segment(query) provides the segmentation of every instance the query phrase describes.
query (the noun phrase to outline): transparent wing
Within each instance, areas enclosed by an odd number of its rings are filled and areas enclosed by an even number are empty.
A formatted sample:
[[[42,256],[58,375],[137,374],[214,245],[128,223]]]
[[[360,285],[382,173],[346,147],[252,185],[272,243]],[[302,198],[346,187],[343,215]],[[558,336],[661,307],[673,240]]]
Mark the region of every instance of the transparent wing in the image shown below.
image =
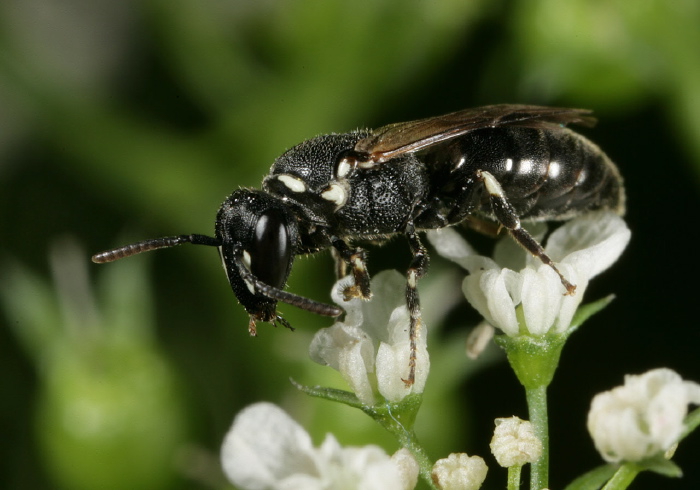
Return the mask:
[[[404,153],[411,153],[481,128],[510,126],[553,129],[567,124],[574,123],[591,126],[595,123],[595,118],[591,117],[590,110],[522,105],[502,104],[468,109],[440,116],[407,122],[391,124],[374,130],[371,135],[360,140],[355,147],[356,152],[368,156],[367,162],[381,163]]]

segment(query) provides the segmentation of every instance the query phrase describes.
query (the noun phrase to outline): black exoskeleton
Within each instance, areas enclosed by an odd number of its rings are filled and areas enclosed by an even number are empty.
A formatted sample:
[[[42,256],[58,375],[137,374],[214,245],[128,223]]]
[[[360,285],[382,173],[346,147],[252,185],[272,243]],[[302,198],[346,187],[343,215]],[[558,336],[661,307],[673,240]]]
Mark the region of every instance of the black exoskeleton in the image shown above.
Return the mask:
[[[559,273],[565,294],[573,294],[576,288],[563,277],[538,242],[521,226],[520,220],[566,220],[583,212],[604,208],[624,213],[624,190],[618,169],[595,144],[564,126],[570,123],[590,124],[594,121],[585,110],[498,104],[421,120],[389,125],[373,131],[363,131],[319,136],[291,148],[275,161],[260,190],[239,188],[222,205],[216,217],[215,237],[188,235],[149,240],[94,255],[93,262],[104,263],[145,251],[187,243],[218,246],[231,288],[250,316],[249,332],[256,335],[256,321],[288,324],[275,309],[279,301],[322,315],[337,316],[344,312],[341,308],[307,299],[284,290],[295,256],[333,248],[355,279],[344,291],[345,299],[371,297],[365,251],[352,245],[357,240],[382,240],[399,233],[407,237],[413,257],[407,272],[406,298],[411,320],[409,330],[411,345],[410,368],[405,384],[414,383],[417,331],[421,324],[417,280],[427,272],[428,255],[416,232],[459,224],[474,215],[490,219],[509,231],[516,241]]]

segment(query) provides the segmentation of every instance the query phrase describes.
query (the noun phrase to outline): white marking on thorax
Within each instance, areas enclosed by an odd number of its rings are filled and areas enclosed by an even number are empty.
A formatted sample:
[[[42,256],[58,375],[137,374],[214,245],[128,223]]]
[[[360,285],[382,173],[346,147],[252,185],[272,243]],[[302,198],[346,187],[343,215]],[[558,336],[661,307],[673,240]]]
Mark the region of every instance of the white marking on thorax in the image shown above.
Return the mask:
[[[337,173],[337,177],[339,178],[343,178],[347,176],[351,171],[352,170],[352,166],[348,163],[347,159],[342,159],[338,164]]]
[[[307,188],[306,184],[300,179],[294,176],[287,174],[279,174],[276,178],[281,182],[289,189],[293,192],[297,193],[306,192]]]
[[[347,193],[341,185],[337,183],[331,183],[321,194],[322,198],[336,204],[336,206],[341,207],[346,203],[347,199]]]

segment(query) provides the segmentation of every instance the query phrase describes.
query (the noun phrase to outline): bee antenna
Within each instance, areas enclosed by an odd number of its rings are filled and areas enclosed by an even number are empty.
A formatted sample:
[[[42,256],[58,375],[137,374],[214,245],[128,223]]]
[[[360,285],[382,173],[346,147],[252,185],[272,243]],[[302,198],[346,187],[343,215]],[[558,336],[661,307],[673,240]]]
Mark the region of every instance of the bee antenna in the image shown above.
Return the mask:
[[[191,243],[197,245],[220,246],[221,242],[217,238],[196,234],[190,235],[183,235],[146,240],[99,253],[92,256],[92,262],[100,264],[114,261],[141,253],[159,249],[168,248],[185,243]]]
[[[271,299],[279,301],[322,316],[336,317],[344,313],[343,309],[337,306],[318,302],[271,286],[261,281],[245,266],[241,257],[239,254],[235,254],[233,258],[241,278],[247,283],[253,286],[255,293],[263,295]]]

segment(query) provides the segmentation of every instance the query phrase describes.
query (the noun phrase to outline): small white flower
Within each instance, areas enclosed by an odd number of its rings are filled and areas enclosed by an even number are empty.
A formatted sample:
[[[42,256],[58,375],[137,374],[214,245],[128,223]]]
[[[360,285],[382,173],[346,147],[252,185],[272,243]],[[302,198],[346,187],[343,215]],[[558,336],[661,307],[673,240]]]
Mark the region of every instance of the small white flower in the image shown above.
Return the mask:
[[[230,481],[242,490],[328,490],[340,488],[350,490],[406,490],[414,488],[417,482],[418,466],[410,454],[403,450],[390,457],[380,448],[374,445],[342,448],[332,435],[328,434],[320,447],[315,448],[308,433],[280,408],[273,404],[263,402],[246,407],[236,417],[223,443],[221,457],[223,468]]]
[[[465,453],[454,453],[445,458],[438,460],[434,465],[431,473],[432,479],[436,486],[442,490],[474,490],[479,489],[485,480],[488,469],[483,459],[478,456],[469,456]]]
[[[460,264],[470,272],[463,282],[463,291],[468,300],[488,322],[510,336],[516,336],[524,333],[537,336],[549,333],[562,333],[568,329],[590,279],[604,270],[617,260],[629,241],[630,232],[622,218],[611,212],[602,211],[591,213],[572,219],[552,233],[547,242],[545,250],[563,275],[577,287],[575,294],[566,296],[559,277],[551,267],[543,264],[537,258],[516,252],[512,238],[508,237],[497,244],[493,259],[475,254],[456,231],[450,228],[428,232],[428,238],[440,254]],[[518,309],[522,309],[523,325],[518,320]],[[525,257],[520,262],[514,257]],[[518,272],[513,270],[522,267]]]
[[[700,385],[694,382],[685,381],[676,373],[669,369],[662,368],[649,371],[641,375],[626,375],[624,385],[594,396],[588,416],[588,429],[601,456],[608,462],[631,461],[639,461],[665,451],[675,444],[684,428],[683,420],[687,414],[688,404],[700,404]]]
[[[428,375],[430,362],[427,351],[425,324],[417,331],[417,358],[414,384],[408,388],[402,380],[408,378],[410,349],[408,330],[409,326],[409,316],[405,302],[406,279],[396,271],[381,271],[371,282],[373,298],[370,302],[357,299],[346,302],[342,300],[342,288],[349,283],[347,278],[338,282],[333,290],[333,300],[347,311],[345,319],[317,332],[309,348],[310,356],[314,361],[337,369],[363,404],[372,405],[377,402],[374,386],[384,398],[395,403],[411,393],[422,393]]]
[[[419,476],[420,468],[416,460],[408,449],[402,448],[395,453],[390,457],[399,470],[403,484],[403,488],[408,489],[413,489],[417,484]]]
[[[499,418],[495,420],[496,427],[490,445],[491,450],[497,461],[503,467],[520,466],[537,461],[541,456],[543,448],[542,443],[539,438],[535,435],[533,425],[528,421],[526,421],[514,416],[509,418]]]

